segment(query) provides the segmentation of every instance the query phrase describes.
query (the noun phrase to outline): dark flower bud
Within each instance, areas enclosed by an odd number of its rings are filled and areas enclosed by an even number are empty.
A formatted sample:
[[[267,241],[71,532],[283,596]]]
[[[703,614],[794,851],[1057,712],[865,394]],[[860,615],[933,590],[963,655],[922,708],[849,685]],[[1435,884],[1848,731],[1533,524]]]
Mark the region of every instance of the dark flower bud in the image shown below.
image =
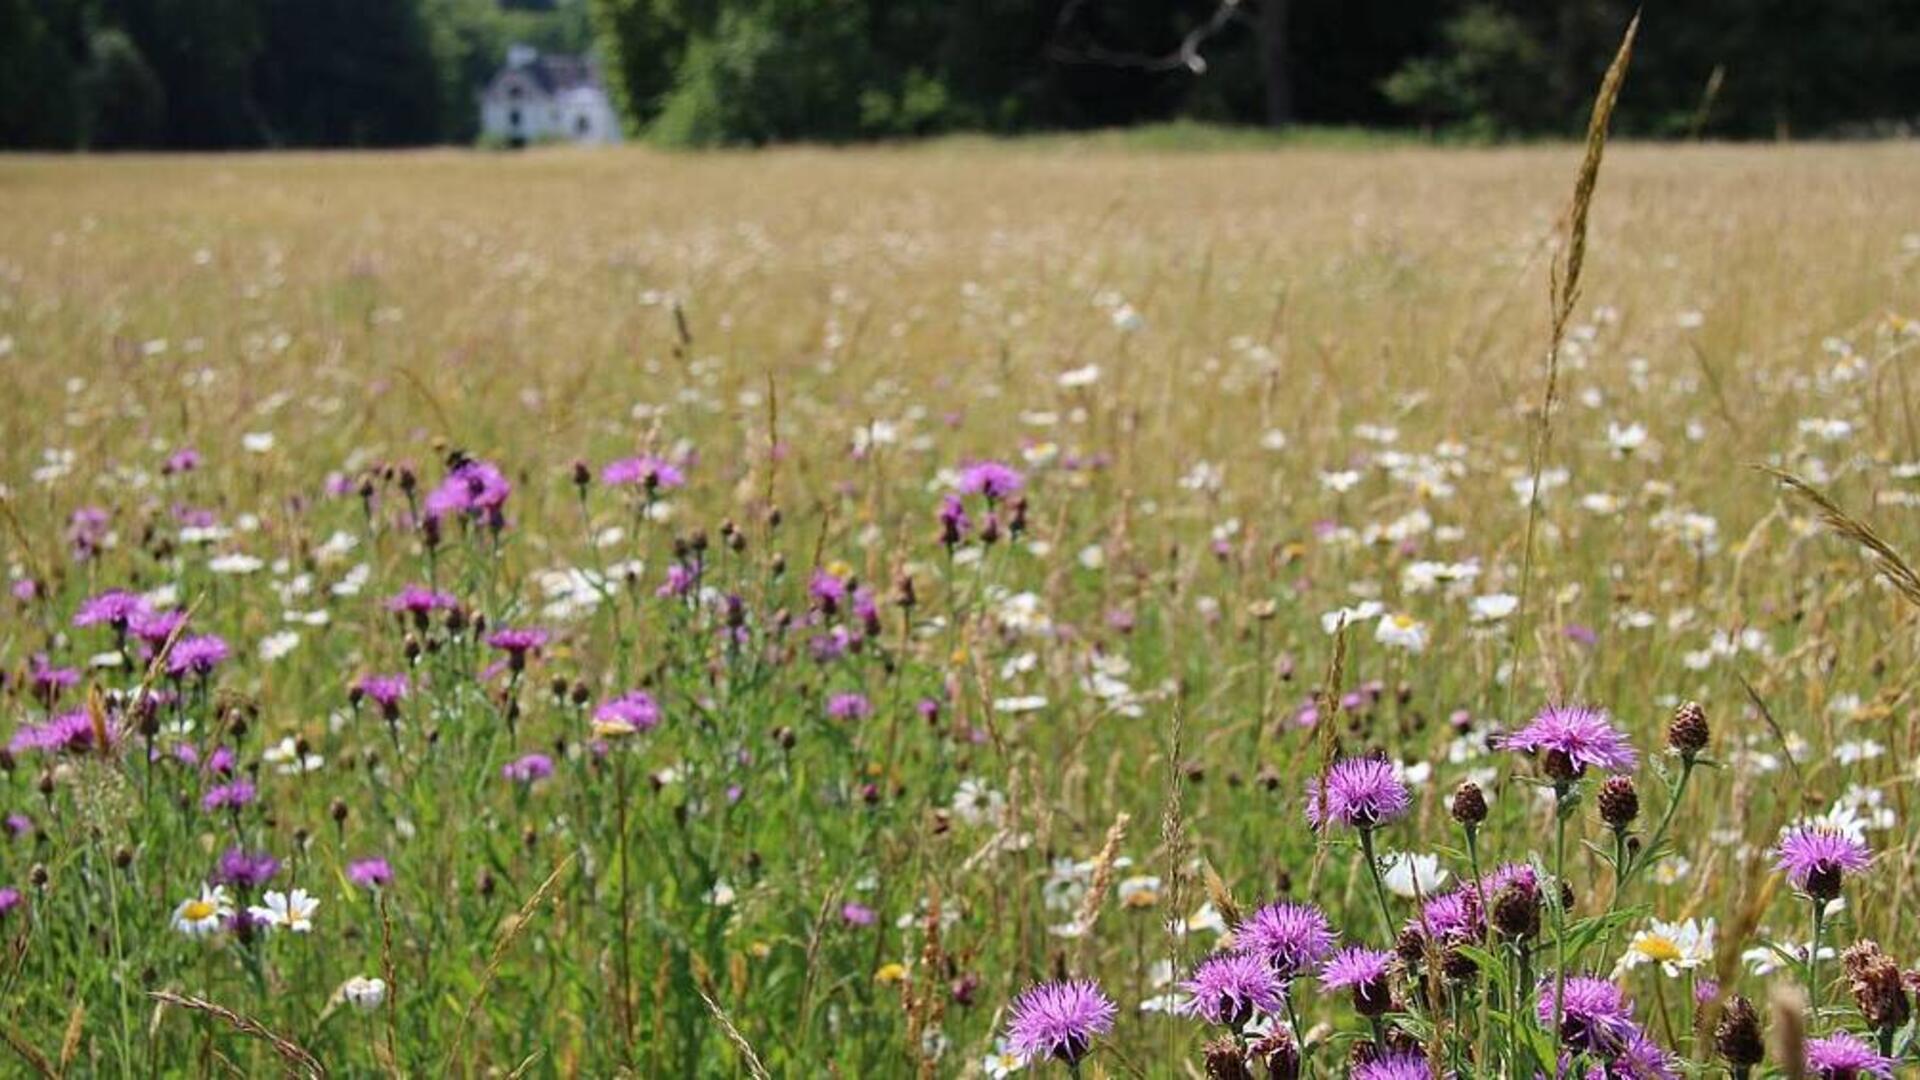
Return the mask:
[[[1270,1032],[1252,1043],[1249,1049],[1252,1059],[1266,1068],[1269,1080],[1297,1080],[1301,1072],[1300,1051],[1291,1034],[1283,1027],[1276,1025]]]
[[[1624,833],[1638,817],[1640,809],[1639,799],[1633,781],[1627,776],[1615,775],[1609,777],[1602,785],[1596,798],[1601,820],[1617,833]]]
[[[1734,995],[1727,1002],[1714,1032],[1714,1047],[1733,1069],[1736,1076],[1745,1076],[1749,1070],[1765,1058],[1765,1045],[1758,1016],[1751,1001],[1744,996]]]
[[[773,730],[772,735],[777,744],[784,750],[791,750],[796,744],[797,738],[792,728],[782,725]]]
[[[576,460],[572,466],[572,480],[576,487],[583,490],[590,485],[592,477],[590,468],[584,460]]]
[[[41,771],[38,779],[37,790],[43,796],[51,796],[57,787],[54,774],[50,769]]]
[[[344,800],[336,798],[330,803],[329,812],[333,821],[342,824],[348,819],[350,811],[348,805]]]
[[[769,529],[777,530],[783,522],[783,516],[781,510],[776,506],[771,508],[767,511],[766,520]]]
[[[484,868],[480,871],[477,881],[477,890],[483,898],[490,898],[495,891],[496,883],[491,870]]]
[[[550,681],[550,691],[554,698],[564,700],[570,691],[570,683],[564,676],[556,675]]]
[[[1238,1040],[1230,1035],[1223,1035],[1208,1042],[1202,1049],[1205,1076],[1212,1080],[1253,1080],[1253,1075],[1248,1067],[1245,1054]]]
[[[125,869],[132,864],[134,856],[132,849],[122,845],[116,849],[113,855],[113,861],[115,866],[120,869]]]
[[[918,604],[917,595],[913,578],[908,574],[902,574],[896,583],[895,598],[896,605],[906,610],[910,610]]]
[[[1534,890],[1518,883],[1505,886],[1492,900],[1492,924],[1501,934],[1512,939],[1527,939],[1537,935],[1540,928],[1540,898]]]
[[[1384,973],[1378,977],[1354,986],[1352,995],[1355,1010],[1360,1016],[1370,1019],[1375,1019],[1392,1011],[1395,1007],[1388,976]]]
[[[1457,983],[1463,983],[1473,978],[1479,971],[1479,966],[1474,959],[1456,946],[1448,948],[1442,955],[1442,970],[1447,979]]]
[[[0,747],[0,773],[10,774],[16,770],[16,760],[11,751]]]
[[[1689,701],[1678,707],[1668,727],[1667,738],[1669,747],[1685,760],[1691,760],[1709,744],[1710,730],[1704,708],[1696,702]]]
[[[1875,942],[1863,939],[1847,949],[1841,957],[1851,994],[1868,1024],[1877,1031],[1892,1031],[1904,1026],[1912,1014],[1898,964]]]
[[[1545,775],[1557,785],[1570,784],[1581,776],[1581,768],[1565,751],[1555,749],[1548,751],[1544,757],[1542,766]]]
[[[1451,805],[1451,813],[1456,822],[1470,829],[1475,828],[1484,822],[1488,815],[1488,807],[1483,793],[1479,786],[1471,781],[1465,781],[1459,785],[1454,794]]]
[[[1808,873],[1805,884],[1805,890],[1808,896],[1817,901],[1826,902],[1836,899],[1841,895],[1844,873],[1841,867],[1831,862],[1823,861],[1813,867]]]
[[[1428,940],[1418,925],[1408,925],[1400,932],[1395,945],[1395,951],[1402,961],[1410,967],[1419,964],[1425,955]]]
[[[956,1004],[964,1007],[973,1005],[980,982],[979,976],[969,972],[961,975],[951,983],[951,999]]]
[[[46,887],[50,880],[50,875],[45,865],[40,863],[34,863],[30,870],[28,879],[30,884],[37,889]]]
[[[583,706],[591,699],[591,689],[584,680],[576,680],[573,684],[570,691],[570,700],[576,706]]]

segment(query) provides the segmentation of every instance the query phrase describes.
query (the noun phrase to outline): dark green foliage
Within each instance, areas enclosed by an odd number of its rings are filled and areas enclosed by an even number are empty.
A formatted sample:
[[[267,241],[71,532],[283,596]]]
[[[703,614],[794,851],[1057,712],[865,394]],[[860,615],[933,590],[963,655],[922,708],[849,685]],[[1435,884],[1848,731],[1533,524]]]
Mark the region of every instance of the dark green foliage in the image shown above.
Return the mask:
[[[163,140],[167,93],[163,84],[127,33],[116,29],[97,31],[90,40],[88,64],[80,76],[79,91],[84,107],[84,121],[79,131],[82,144],[99,150],[152,146]]]
[[[269,140],[276,145],[331,146],[409,145],[434,141],[441,131],[440,85],[428,31],[417,6],[392,0],[268,0],[263,9],[265,53],[274,60],[256,67],[255,98],[265,119]]]
[[[1626,0],[1248,0],[1224,9],[1220,0],[0,0],[0,147],[64,148],[385,145],[472,140],[477,133],[476,96],[516,41],[553,53],[596,52],[630,135],[679,146],[904,137],[959,131],[1073,130],[1164,121],[1418,128],[1491,138],[1578,134],[1597,80],[1637,4]],[[1632,76],[1615,123],[1624,134],[1753,138],[1900,131],[1920,120],[1920,4],[1865,0],[1692,0],[1647,8]],[[1183,38],[1210,26],[1195,58],[1180,55]]]
[[[68,5],[46,0],[0,0],[0,146],[40,149],[72,146],[78,122],[77,92],[79,23]]]

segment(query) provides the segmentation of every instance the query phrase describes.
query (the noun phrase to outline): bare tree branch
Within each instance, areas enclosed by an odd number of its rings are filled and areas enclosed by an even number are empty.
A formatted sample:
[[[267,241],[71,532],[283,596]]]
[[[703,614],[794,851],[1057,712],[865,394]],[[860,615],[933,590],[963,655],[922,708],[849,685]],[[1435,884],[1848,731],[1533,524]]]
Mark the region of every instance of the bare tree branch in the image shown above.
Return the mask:
[[[1237,20],[1245,18],[1242,0],[1222,0],[1209,19],[1188,32],[1173,51],[1159,55],[1110,49],[1090,41],[1074,48],[1065,44],[1080,14],[1091,0],[1069,0],[1061,8],[1047,52],[1048,58],[1061,63],[1133,68],[1154,72],[1161,72],[1185,69],[1197,75],[1207,72],[1207,62],[1200,49]]]

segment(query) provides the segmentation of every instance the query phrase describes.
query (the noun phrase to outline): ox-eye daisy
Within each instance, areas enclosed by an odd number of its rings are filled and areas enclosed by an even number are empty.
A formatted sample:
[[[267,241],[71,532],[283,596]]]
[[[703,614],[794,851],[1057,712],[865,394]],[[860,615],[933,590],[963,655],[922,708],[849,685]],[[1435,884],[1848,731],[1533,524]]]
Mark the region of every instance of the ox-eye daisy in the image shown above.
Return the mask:
[[[320,902],[304,890],[296,888],[289,893],[272,890],[263,893],[264,906],[251,906],[248,915],[269,927],[303,933],[312,930],[312,918]]]
[[[234,910],[225,886],[203,887],[199,896],[182,901],[175,909],[172,921],[176,930],[189,936],[198,937],[213,933],[221,927],[223,920],[232,915]]]
[[[1653,918],[1647,927],[1634,935],[1618,963],[1615,975],[1645,964],[1658,964],[1666,976],[1677,977],[1683,971],[1699,967],[1713,961],[1715,924],[1711,918],[1701,924],[1692,919],[1670,924]]]

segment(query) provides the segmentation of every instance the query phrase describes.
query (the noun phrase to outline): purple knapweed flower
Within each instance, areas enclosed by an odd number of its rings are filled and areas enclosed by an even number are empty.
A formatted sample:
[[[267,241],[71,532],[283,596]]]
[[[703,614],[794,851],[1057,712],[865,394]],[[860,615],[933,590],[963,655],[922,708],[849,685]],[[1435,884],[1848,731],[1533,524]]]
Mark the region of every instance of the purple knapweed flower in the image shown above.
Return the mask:
[[[1228,952],[1215,955],[1201,962],[1182,987],[1191,997],[1183,1009],[1186,1013],[1238,1031],[1251,1021],[1256,1013],[1272,1015],[1281,1011],[1285,989],[1271,966],[1261,956],[1244,952]]]
[[[991,503],[1010,497],[1024,488],[1025,478],[1021,473],[1000,462],[988,460],[964,465],[960,470],[957,487],[960,494],[964,495],[981,494]]]
[[[229,657],[230,651],[226,642],[215,634],[189,636],[177,640],[167,657],[167,670],[169,675],[175,678],[183,678],[189,675],[201,678],[209,676],[218,665]]]
[[[1234,944],[1237,949],[1261,958],[1283,982],[1307,973],[1332,953],[1335,936],[1327,917],[1318,907],[1307,903],[1281,902],[1260,907],[1234,931]]]
[[[1871,861],[1871,854],[1865,842],[1830,826],[1802,824],[1784,830],[1776,850],[1778,869],[1786,873],[1794,886],[1825,901],[1838,896],[1845,874],[1865,870]]]
[[[1808,1040],[1805,1048],[1806,1066],[1818,1080],[1863,1080],[1868,1077],[1890,1078],[1894,1076],[1895,1061],[1877,1052],[1859,1037],[1847,1032],[1838,1032],[1830,1036]]]
[[[225,784],[217,785],[207,790],[201,800],[202,809],[210,812],[224,809],[237,810],[253,802],[258,794],[255,785],[249,781],[242,779]]]
[[[547,631],[537,628],[501,628],[488,635],[486,640],[488,645],[506,654],[509,670],[518,672],[524,669],[528,654],[537,652],[549,642],[550,636]]]
[[[827,705],[827,713],[830,718],[838,720],[864,719],[872,714],[872,705],[864,694],[853,692],[844,692],[830,695]]]
[[[350,861],[347,871],[350,882],[363,888],[372,889],[391,885],[394,876],[391,866],[385,858],[371,857]]]
[[[208,757],[204,767],[206,772],[219,775],[232,775],[236,762],[236,755],[230,747],[220,746],[215,748]]]
[[[1637,766],[1637,755],[1626,735],[1613,725],[1606,710],[1582,706],[1547,706],[1521,729],[1499,739],[1500,748],[1545,756],[1545,768],[1549,776],[1557,781],[1569,781],[1583,775],[1590,767],[1609,772],[1629,772]]]
[[[661,711],[654,697],[645,691],[635,690],[603,703],[596,708],[593,717],[596,727],[610,726],[624,727],[628,733],[645,733],[657,727],[661,719]]]
[[[1093,980],[1043,983],[1027,990],[1013,1002],[1007,1033],[1009,1052],[1030,1064],[1054,1057],[1073,1066],[1089,1054],[1093,1038],[1111,1031],[1118,1009]]]
[[[66,538],[74,558],[82,562],[92,560],[106,544],[110,533],[110,516],[104,508],[90,506],[76,509],[69,518]]]
[[[1409,792],[1389,762],[1373,758],[1352,758],[1335,763],[1326,773],[1324,791],[1320,777],[1310,779],[1307,786],[1307,818],[1312,827],[1319,828],[1336,823],[1363,830],[1386,824],[1407,812],[1411,803]]]
[[[146,602],[136,594],[116,589],[98,594],[83,601],[73,619],[73,626],[81,628],[104,624],[118,631],[125,631],[133,618],[149,611]]]
[[[850,927],[864,928],[873,925],[877,919],[877,914],[873,909],[856,902],[849,901],[843,904],[841,911],[841,917],[844,924]]]
[[[683,597],[691,591],[696,579],[694,571],[684,563],[676,561],[668,564],[665,573],[665,581],[655,590],[655,595],[660,598],[676,598]]]
[[[527,784],[550,777],[554,770],[553,760],[545,754],[532,753],[502,766],[502,776],[509,781]]]
[[[157,649],[188,621],[187,613],[177,610],[155,611],[141,610],[132,615],[127,622],[127,631],[150,647]],[[179,644],[185,644],[184,638]]]
[[[84,710],[75,710],[53,716],[40,724],[22,724],[8,742],[8,751],[18,755],[32,750],[47,753],[80,753],[94,748],[96,732],[90,715]],[[109,744],[115,739],[116,733],[109,724],[107,730]]]
[[[5,916],[21,904],[22,896],[18,889],[10,887],[0,888],[0,917]]]
[[[1434,1073],[1427,1059],[1420,1053],[1408,1051],[1395,1051],[1353,1065],[1349,1080],[1432,1080]],[[1452,1076],[1450,1072],[1442,1076]]]
[[[676,466],[662,458],[650,454],[615,460],[604,467],[601,476],[603,482],[611,486],[637,486],[649,492],[679,488],[685,484],[685,474]]]
[[[163,474],[170,475],[186,473],[196,470],[202,464],[202,455],[193,447],[183,447],[172,452],[166,459],[162,467]]]
[[[482,460],[468,460],[455,467],[437,488],[426,497],[425,504],[426,517],[436,520],[455,513],[483,519],[495,529],[504,524],[502,509],[512,490],[511,484],[496,465]]]
[[[9,838],[15,838],[27,835],[33,828],[33,821],[24,814],[15,812],[7,814],[3,821],[4,828]]]
[[[1445,943],[1476,942],[1484,935],[1485,921],[1479,894],[1471,888],[1462,888],[1436,895],[1426,900],[1419,915],[1408,921],[1405,929],[1418,932],[1421,937]]]
[[[44,702],[50,702],[58,698],[62,692],[77,685],[81,676],[77,669],[52,667],[45,654],[36,654],[30,664],[30,681],[39,699]]]
[[[849,593],[847,579],[824,568],[815,568],[809,579],[808,590],[810,601],[828,615],[834,614],[846,603]]]
[[[1559,997],[1560,1031],[1556,1034],[1564,1046],[1572,1052],[1611,1055],[1622,1049],[1639,1029],[1632,1019],[1632,1004],[1617,985],[1605,979],[1591,976],[1573,976],[1565,979],[1563,988],[1551,977],[1542,980],[1537,991],[1536,1014],[1542,1026],[1551,1026],[1555,1013],[1557,992]]]
[[[266,852],[250,853],[239,847],[229,849],[222,854],[214,878],[214,884],[224,884],[243,889],[257,889],[273,878],[281,866],[280,860]]]
[[[963,542],[971,531],[972,523],[959,496],[952,494],[944,496],[937,516],[941,530],[941,541],[947,548],[952,548]]]
[[[1589,1071],[1585,1080],[1680,1080],[1681,1074],[1674,1057],[1636,1025],[1624,1044],[1609,1061]]]
[[[434,611],[454,608],[457,603],[455,597],[447,593],[433,590],[419,584],[408,584],[386,601],[386,608],[392,612],[411,615],[422,622]]]
[[[403,674],[382,675],[368,674],[355,681],[350,689],[378,705],[384,714],[391,718],[397,711],[399,702],[410,693],[410,680]]]
[[[1331,992],[1347,989],[1352,991],[1356,1005],[1364,1014],[1377,1016],[1385,1012],[1390,1003],[1390,990],[1388,981],[1394,958],[1391,952],[1356,946],[1343,949],[1333,954],[1322,967],[1319,982],[1322,989]]]

